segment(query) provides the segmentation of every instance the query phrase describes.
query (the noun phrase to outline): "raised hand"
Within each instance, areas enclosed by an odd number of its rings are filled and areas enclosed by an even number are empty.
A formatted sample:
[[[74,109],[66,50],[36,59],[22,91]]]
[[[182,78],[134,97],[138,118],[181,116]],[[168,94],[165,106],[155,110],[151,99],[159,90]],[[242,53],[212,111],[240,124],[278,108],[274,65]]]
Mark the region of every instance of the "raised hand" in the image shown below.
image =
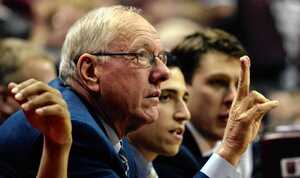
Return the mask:
[[[16,100],[20,103],[23,110],[28,120],[32,125],[34,127],[40,130],[44,134],[45,138],[54,143],[59,145],[70,144],[72,141],[72,137],[71,133],[72,129],[71,125],[70,116],[66,103],[61,96],[60,92],[44,83],[34,79],[30,79],[19,84],[11,83],[7,86],[13,95]]]
[[[245,56],[240,59],[241,63],[241,70],[238,87],[237,95],[234,100],[230,110],[229,116],[222,143],[221,147],[219,148],[218,153],[220,155],[232,164],[235,165],[238,163],[241,156],[247,148],[249,144],[253,141],[257,134],[263,117],[267,112],[279,105],[279,101],[271,101],[258,92],[254,91],[249,92],[250,80],[250,60],[248,56]]]

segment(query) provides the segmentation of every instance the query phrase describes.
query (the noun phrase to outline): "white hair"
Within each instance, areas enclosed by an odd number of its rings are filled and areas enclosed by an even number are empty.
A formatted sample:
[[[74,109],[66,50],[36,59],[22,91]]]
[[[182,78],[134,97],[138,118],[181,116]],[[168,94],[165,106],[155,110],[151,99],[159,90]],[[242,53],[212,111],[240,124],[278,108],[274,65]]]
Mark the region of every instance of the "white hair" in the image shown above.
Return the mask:
[[[66,82],[68,78],[76,77],[76,69],[74,60],[78,59],[82,54],[87,53],[106,51],[112,41],[117,38],[118,34],[121,30],[124,23],[126,23],[126,18],[124,21],[124,15],[135,15],[140,14],[138,10],[132,7],[118,6],[112,6],[110,7],[104,7],[96,9],[90,12],[76,21],[69,30],[67,34],[62,48],[60,68],[59,69],[59,75],[62,80]]]

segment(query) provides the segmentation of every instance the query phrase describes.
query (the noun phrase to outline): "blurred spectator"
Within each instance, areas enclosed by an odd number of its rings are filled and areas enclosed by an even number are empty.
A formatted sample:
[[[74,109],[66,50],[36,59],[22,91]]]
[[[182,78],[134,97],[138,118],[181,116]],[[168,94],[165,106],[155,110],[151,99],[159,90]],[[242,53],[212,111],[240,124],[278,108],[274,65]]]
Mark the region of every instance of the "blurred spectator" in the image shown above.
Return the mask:
[[[282,42],[282,38],[276,28],[276,25],[270,9],[273,1],[267,0],[236,0],[236,12],[233,17],[226,19],[226,22],[219,22],[214,24],[218,27],[224,29],[234,34],[238,37],[249,53],[253,60],[252,63],[251,76],[253,79],[255,87],[266,91],[271,88],[281,88],[280,78],[286,66],[286,53]]]
[[[31,29],[31,21],[27,19],[24,18],[7,7],[2,4],[1,5],[1,0],[0,3],[0,38],[10,37],[14,37],[23,38],[25,39],[30,37]]]
[[[35,0],[2,0],[2,3],[16,13],[23,18],[30,20],[32,20],[33,16],[31,7]]]
[[[149,1],[137,0],[121,0],[121,3],[125,5],[135,6],[143,10],[143,14],[145,14],[145,16],[151,23],[156,24],[160,23],[165,20],[171,18],[186,18],[192,20],[201,24],[206,24],[206,21],[211,18],[214,14],[214,12],[210,11],[211,9],[204,5],[201,1],[197,0],[156,0]]]
[[[56,77],[56,73],[55,66],[53,62],[53,57],[43,50],[33,45],[26,41],[18,39],[9,38],[7,39],[0,40],[0,76],[1,74],[0,83],[0,124],[12,113],[17,110],[18,105],[11,96],[7,95],[7,84],[10,82],[14,82],[18,83],[30,78],[34,78],[41,81],[48,82]]]
[[[189,35],[193,33],[202,29],[202,27],[196,23],[191,20],[184,18],[171,18],[164,21],[155,26],[158,31],[161,39],[161,41],[165,49],[170,50],[175,47],[175,45],[179,44],[179,42],[183,40],[185,36]]]
[[[300,124],[300,107],[299,102],[300,104],[300,90],[295,90],[297,91],[280,91],[272,92],[270,96],[273,99],[279,100],[281,104],[275,109],[270,112],[269,115],[268,130],[272,131],[277,127],[281,125],[289,125]]]
[[[60,56],[60,49],[64,40],[66,34],[69,28],[80,16],[84,14],[85,11],[88,7],[88,3],[84,3],[83,1],[71,1],[68,3],[64,0],[52,0],[54,1],[38,0],[33,6],[33,11],[35,15],[35,20],[34,24],[33,29],[32,39],[36,44],[45,46],[55,57],[56,63],[58,63]]]
[[[237,0],[201,0],[202,5],[206,7],[207,11],[205,12],[209,14],[210,15],[206,15],[206,21],[205,21],[208,26],[214,26],[214,23],[221,23],[219,22],[226,23],[228,18],[229,20],[235,13],[237,9]]]
[[[80,17],[86,12],[94,8],[101,6],[106,6],[115,4],[118,2],[115,0],[88,0],[90,1],[82,0],[37,0],[32,7],[35,18],[33,30],[32,40],[37,44],[45,46],[49,52],[51,52],[55,57],[57,63],[59,62],[60,54],[60,50],[66,34],[70,26]]]
[[[281,80],[282,84],[285,88],[291,89],[299,87],[299,71],[296,66],[300,64],[300,33],[299,29],[300,23],[300,1],[296,0],[273,0],[271,6],[271,11],[273,16],[275,20],[276,26],[283,40],[283,46],[287,54],[286,63],[287,61],[287,67]]]

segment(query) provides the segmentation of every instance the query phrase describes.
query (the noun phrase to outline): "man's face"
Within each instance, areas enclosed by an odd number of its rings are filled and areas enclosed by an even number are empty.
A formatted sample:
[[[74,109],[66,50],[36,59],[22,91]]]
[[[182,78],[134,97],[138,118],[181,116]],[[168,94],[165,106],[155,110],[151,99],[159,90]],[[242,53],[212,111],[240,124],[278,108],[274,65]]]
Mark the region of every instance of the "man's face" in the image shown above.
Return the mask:
[[[219,52],[209,52],[202,56],[202,60],[198,68],[195,72],[191,85],[188,85],[188,90],[190,94],[190,99],[188,103],[189,108],[191,113],[191,120],[193,124],[202,135],[207,139],[212,141],[216,141],[222,139],[226,125],[230,108],[237,91],[238,78],[240,70],[239,60]]]
[[[158,108],[160,92],[160,83],[168,78],[169,71],[165,64],[156,57],[156,63],[152,66],[146,67],[137,62],[134,61],[132,56],[114,56],[113,58],[108,60],[102,64],[101,71],[100,85],[101,98],[104,102],[105,111],[109,113],[111,117],[123,122],[130,123],[126,128],[126,132],[134,130],[143,124],[152,122],[158,118]],[[131,22],[128,26],[126,31],[120,32],[122,37],[118,40],[112,42],[111,46],[113,46],[109,52],[131,52],[136,53],[144,51],[157,55],[158,53],[163,52],[158,35],[154,28],[146,21],[138,15],[136,18],[128,20]]]
[[[134,132],[129,134],[129,137],[133,144],[155,154],[159,154],[168,156],[175,155],[178,151],[179,148],[182,141],[185,123],[190,118],[190,114],[187,108],[186,104],[188,97],[188,95],[184,80],[183,75],[180,70],[176,67],[172,67],[170,70],[170,78],[166,81],[161,84],[162,93],[160,97],[159,112],[159,118],[154,123],[146,125]]]

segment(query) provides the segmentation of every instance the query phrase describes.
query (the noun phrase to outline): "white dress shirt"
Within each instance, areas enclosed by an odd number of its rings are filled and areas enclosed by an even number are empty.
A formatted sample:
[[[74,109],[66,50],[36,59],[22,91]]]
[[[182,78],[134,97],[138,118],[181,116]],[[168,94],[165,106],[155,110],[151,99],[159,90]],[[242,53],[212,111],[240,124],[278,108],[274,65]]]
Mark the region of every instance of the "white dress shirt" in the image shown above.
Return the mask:
[[[205,141],[203,137],[190,122],[187,125],[187,129],[190,131],[196,142],[198,146],[199,150],[202,154],[202,156],[207,156],[212,154],[211,158],[209,160],[201,170],[204,173],[211,178],[225,178],[226,174],[228,176],[226,178],[251,178],[251,176],[253,168],[252,151],[250,146],[249,146],[245,153],[242,156],[239,163],[236,167],[234,167],[224,159],[214,152],[217,150],[221,143],[221,141],[217,142],[215,146],[211,149],[210,147]]]

